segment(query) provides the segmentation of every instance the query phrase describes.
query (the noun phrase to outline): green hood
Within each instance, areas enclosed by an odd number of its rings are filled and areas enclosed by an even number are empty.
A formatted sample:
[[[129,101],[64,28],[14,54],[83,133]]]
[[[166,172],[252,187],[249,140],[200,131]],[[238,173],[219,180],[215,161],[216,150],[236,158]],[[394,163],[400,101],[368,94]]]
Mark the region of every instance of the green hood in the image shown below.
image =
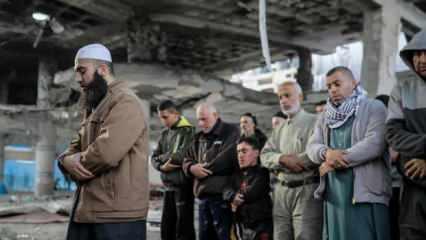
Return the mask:
[[[181,116],[179,121],[176,126],[177,128],[186,127],[192,127],[192,124],[183,116]]]

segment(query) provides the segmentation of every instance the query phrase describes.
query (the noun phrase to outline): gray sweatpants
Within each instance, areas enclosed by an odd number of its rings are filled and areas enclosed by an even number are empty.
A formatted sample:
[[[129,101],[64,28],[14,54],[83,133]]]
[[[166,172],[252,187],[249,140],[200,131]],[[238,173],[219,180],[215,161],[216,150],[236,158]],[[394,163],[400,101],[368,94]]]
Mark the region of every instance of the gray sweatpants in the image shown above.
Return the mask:
[[[314,199],[313,194],[318,185],[319,184],[309,184],[293,188],[289,188],[278,183],[275,185],[274,196],[273,226],[274,232],[274,239],[285,240],[320,240],[322,235],[323,207],[323,202],[318,200]]]

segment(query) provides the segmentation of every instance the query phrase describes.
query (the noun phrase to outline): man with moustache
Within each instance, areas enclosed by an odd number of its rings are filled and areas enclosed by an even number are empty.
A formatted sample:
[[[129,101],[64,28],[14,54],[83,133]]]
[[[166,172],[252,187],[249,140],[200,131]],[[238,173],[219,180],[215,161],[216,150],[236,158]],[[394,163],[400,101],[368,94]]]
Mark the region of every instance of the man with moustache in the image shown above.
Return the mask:
[[[301,107],[301,103],[303,99],[303,95],[300,86],[297,82],[286,82],[279,86],[278,93],[279,101],[282,112],[289,117],[284,122],[274,129],[271,136],[268,140],[263,149],[261,155],[261,159],[262,165],[270,170],[278,173],[277,177],[278,181],[274,187],[274,209],[273,213],[274,233],[274,239],[299,240],[311,240],[320,239],[322,219],[322,202],[314,199],[313,194],[319,183],[318,165],[311,162],[306,153],[306,146],[315,126],[316,116],[306,112]]]
[[[394,87],[391,94],[389,104],[389,112],[386,129],[386,138],[391,147],[399,154],[399,160],[397,165],[403,176],[401,189],[400,208],[400,216],[399,220],[400,228],[400,240],[418,240],[426,238],[426,30],[420,32],[401,50],[400,55],[406,64],[417,76],[399,80]]]
[[[240,135],[238,126],[224,122],[220,117],[215,107],[209,103],[201,103],[196,110],[196,114],[198,125],[201,130],[195,135],[194,140],[185,157],[183,168],[186,175],[194,178],[194,195],[199,199],[199,240],[229,240],[232,220],[232,213],[230,207],[222,197],[223,189],[229,185],[232,174],[239,168],[237,159],[236,144]]]
[[[262,149],[267,140],[267,138],[265,134],[258,128],[257,127],[257,121],[256,116],[249,112],[248,112],[241,115],[240,120],[240,126],[241,136],[246,137],[252,137],[256,138],[260,145],[260,149]]]
[[[132,239],[143,240],[146,236],[146,218],[148,210],[149,187],[148,174],[148,128],[141,101],[123,82],[115,80],[110,52],[106,47],[100,44],[91,44],[80,48],[75,57],[75,66],[76,78],[81,87],[83,94],[83,120],[77,135],[68,148],[59,158],[59,165],[62,171],[77,183],[77,188],[66,239],[71,240],[99,240]]]
[[[354,77],[350,69],[341,66],[331,69],[326,75],[326,80],[329,96],[325,110],[320,115],[308,147],[308,153],[311,160],[316,163],[321,165],[320,170],[321,180],[320,185],[315,194],[316,198],[324,199],[324,220],[323,239],[334,240],[386,240],[391,239],[389,225],[389,214],[388,205],[391,195],[390,160],[383,158],[385,148],[384,133],[386,114],[386,108],[380,101],[366,97]]]

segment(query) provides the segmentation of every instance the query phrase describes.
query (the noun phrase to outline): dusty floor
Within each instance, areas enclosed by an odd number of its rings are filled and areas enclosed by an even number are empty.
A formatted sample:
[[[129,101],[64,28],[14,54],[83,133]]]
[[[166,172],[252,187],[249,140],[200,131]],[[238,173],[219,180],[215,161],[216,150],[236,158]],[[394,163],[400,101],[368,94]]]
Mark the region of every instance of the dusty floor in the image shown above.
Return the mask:
[[[0,240],[59,240],[63,240],[65,236],[67,224],[65,223],[52,223],[48,224],[0,224]],[[160,232],[157,230],[148,230],[147,235],[147,240],[160,240]]]
[[[23,221],[27,221],[30,219],[46,220],[46,215],[42,213],[30,213],[28,214],[15,216],[17,219],[22,219],[22,222],[19,220],[18,223],[10,223],[10,220],[4,221],[4,217],[0,218],[0,240],[61,240],[65,239],[65,236],[68,223],[62,221],[66,221],[68,217],[61,216],[57,217],[63,222],[55,222],[41,224],[29,223],[22,223]],[[161,199],[156,200],[150,201],[150,208],[148,218],[149,223],[147,223],[147,240],[160,240],[159,224],[161,213]],[[23,194],[21,195],[16,195],[2,196],[0,199],[0,209],[9,209],[15,206],[24,205],[30,203],[36,203],[40,201],[34,199],[31,195]],[[55,196],[55,198],[65,199],[62,193],[59,197]],[[69,200],[71,203],[71,199],[66,196]],[[10,217],[8,219],[12,219],[15,217]]]

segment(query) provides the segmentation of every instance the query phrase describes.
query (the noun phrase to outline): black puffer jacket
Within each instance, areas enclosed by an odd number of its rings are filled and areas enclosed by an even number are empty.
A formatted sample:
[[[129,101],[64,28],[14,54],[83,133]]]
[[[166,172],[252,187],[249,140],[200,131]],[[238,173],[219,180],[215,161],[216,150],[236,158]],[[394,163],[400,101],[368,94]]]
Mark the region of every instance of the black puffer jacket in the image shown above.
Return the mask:
[[[237,193],[241,193],[243,195],[244,202],[236,211],[237,221],[243,223],[247,226],[253,228],[260,222],[272,221],[272,201],[270,195],[270,184],[269,171],[257,164],[256,166],[245,169],[234,174],[232,178],[232,182],[231,186],[225,189],[223,193],[223,198],[231,203]]]
[[[221,196],[224,188],[228,185],[232,175],[238,168],[236,145],[239,138],[239,128],[235,125],[223,122],[219,119],[209,134],[205,134],[202,132],[197,133],[191,146],[185,156],[183,167],[184,171],[187,176],[192,177],[192,173],[189,171],[191,166],[198,163],[207,163],[206,168],[214,173],[203,179],[194,179],[194,193],[196,197],[200,197],[216,195]]]
[[[161,171],[160,167],[167,162],[170,158],[172,159],[171,163],[177,165],[181,166],[183,162],[185,152],[189,148],[194,136],[195,132],[195,128],[191,125],[187,119],[182,116],[178,122],[173,126],[162,131],[157,147],[154,151],[151,158],[151,162],[154,168]],[[182,168],[179,168],[171,172],[161,172],[161,177],[161,178],[166,187],[177,187],[188,183],[189,179],[183,174]]]

